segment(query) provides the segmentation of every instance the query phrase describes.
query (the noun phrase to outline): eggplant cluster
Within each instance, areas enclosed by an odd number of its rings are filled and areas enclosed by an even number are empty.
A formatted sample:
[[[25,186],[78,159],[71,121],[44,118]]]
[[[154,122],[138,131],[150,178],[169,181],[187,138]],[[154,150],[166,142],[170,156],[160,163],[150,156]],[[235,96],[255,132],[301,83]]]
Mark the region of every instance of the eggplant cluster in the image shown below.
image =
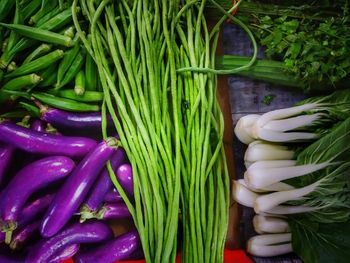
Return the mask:
[[[88,123],[90,130],[94,128],[98,130],[101,124],[101,113],[73,113],[51,108],[41,113],[41,119],[27,119],[17,122],[6,120],[0,120],[0,212],[0,262],[16,262],[47,263],[60,262],[74,256],[75,262],[114,262],[119,260],[142,257],[142,252],[138,232],[134,230],[115,237],[109,222],[118,219],[132,219],[131,215],[120,194],[115,190],[106,165],[108,161],[126,194],[132,199],[133,193],[132,169],[120,144],[116,137],[109,137],[103,140],[93,136],[79,137],[74,135],[74,130],[84,128],[84,122]]]

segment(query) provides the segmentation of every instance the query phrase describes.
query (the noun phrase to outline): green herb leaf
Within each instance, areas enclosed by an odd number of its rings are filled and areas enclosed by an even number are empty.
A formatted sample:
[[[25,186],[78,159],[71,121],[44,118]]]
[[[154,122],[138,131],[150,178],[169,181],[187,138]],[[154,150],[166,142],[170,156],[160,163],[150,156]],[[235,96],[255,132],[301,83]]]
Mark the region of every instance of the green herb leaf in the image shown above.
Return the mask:
[[[290,220],[289,224],[291,228],[293,249],[305,263],[331,263],[329,262],[345,263],[349,262],[350,254],[350,220],[344,223],[318,224],[305,219],[301,220]]]

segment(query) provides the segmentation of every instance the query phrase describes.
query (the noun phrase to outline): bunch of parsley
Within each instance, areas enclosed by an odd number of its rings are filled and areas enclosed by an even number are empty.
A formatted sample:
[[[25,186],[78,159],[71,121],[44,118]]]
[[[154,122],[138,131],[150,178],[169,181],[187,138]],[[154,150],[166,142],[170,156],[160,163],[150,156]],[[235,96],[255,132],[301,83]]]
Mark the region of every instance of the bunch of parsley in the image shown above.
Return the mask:
[[[300,80],[303,84],[304,90],[309,91],[315,87],[331,87],[336,88],[342,85],[350,72],[350,25],[348,5],[348,1],[341,1],[341,7],[337,9],[329,15],[320,16],[320,13],[303,17],[294,17],[287,14],[279,16],[267,15],[260,13],[250,14],[250,27],[265,48],[265,53],[269,59],[275,59],[283,61],[287,73]]]

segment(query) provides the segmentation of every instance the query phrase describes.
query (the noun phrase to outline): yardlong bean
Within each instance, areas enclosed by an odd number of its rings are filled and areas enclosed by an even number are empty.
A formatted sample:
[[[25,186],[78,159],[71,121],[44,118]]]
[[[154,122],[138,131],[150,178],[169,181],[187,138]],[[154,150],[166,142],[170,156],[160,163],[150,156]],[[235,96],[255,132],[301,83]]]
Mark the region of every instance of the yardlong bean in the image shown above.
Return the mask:
[[[210,31],[204,16],[206,1],[180,0],[169,1],[165,0],[142,0],[112,2],[104,0],[98,2],[82,0],[80,2],[83,13],[89,20],[88,38],[83,32],[76,11],[79,0],[74,0],[72,5],[73,19],[78,34],[92,61],[96,63],[104,95],[103,114],[104,124],[107,113],[111,115],[122,144],[133,167],[135,200],[134,204],[123,194],[140,235],[146,261],[154,263],[165,262],[174,262],[176,257],[178,224],[182,222],[183,236],[183,263],[210,262],[222,262],[225,237],[228,223],[229,189],[229,181],[223,146],[223,138],[224,124],[222,114],[216,97],[217,73],[225,73],[215,70],[215,54],[218,38],[218,24]],[[110,168],[111,178],[119,192],[122,188]],[[101,128],[106,137],[106,124]],[[255,53],[252,59],[245,67],[249,66],[255,59]],[[87,65],[85,72],[91,71],[91,65]],[[182,221],[178,221],[180,210],[182,215]],[[228,15],[225,11],[225,18],[221,19],[221,24]]]

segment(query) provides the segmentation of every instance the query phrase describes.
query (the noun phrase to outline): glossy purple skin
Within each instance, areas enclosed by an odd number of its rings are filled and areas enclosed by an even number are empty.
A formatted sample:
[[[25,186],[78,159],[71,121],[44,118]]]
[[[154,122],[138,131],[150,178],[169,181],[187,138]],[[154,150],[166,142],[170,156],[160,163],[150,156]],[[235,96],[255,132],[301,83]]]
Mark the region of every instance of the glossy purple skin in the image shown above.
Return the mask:
[[[79,158],[84,156],[94,148],[96,147],[96,141],[85,137],[72,137],[53,134],[44,133],[32,130],[15,124],[9,121],[4,121],[0,123],[0,140],[11,145],[28,152],[46,155],[62,155],[74,158]]]
[[[18,226],[22,226],[28,223],[34,219],[47,209],[47,207],[51,204],[52,200],[53,202],[54,194],[47,194],[43,196],[36,199],[29,204],[24,207],[18,219]]]
[[[118,191],[114,188],[108,192],[104,197],[104,201],[106,202],[110,202],[115,203],[122,202],[123,200],[121,196]]]
[[[118,180],[126,193],[130,196],[133,196],[134,194],[134,188],[133,181],[132,168],[130,164],[126,163],[127,164],[122,164],[117,170],[116,177],[117,175]]]
[[[35,120],[31,123],[30,129],[34,130],[35,131],[41,132],[45,132],[45,126],[46,126],[44,122],[40,120],[37,119]]]
[[[78,244],[75,244],[67,246],[65,248],[58,252],[49,259],[47,263],[61,263],[66,260],[71,258],[79,251],[80,245]]]
[[[103,202],[104,198],[104,197],[107,193],[113,189],[113,184],[110,178],[109,173],[107,168],[105,168],[99,176],[99,177],[86,202],[85,201],[85,205],[89,210],[93,212],[98,210]],[[115,171],[121,164],[124,161],[125,157],[125,152],[122,148],[118,148],[116,152],[112,157],[110,161],[112,169]]]
[[[70,158],[62,156],[52,156],[41,159],[30,164],[21,169],[13,178],[5,189],[1,210],[1,217],[3,221],[17,221],[18,217],[20,214],[24,205],[30,196],[35,192],[55,182],[68,176],[75,166],[75,163]]]
[[[37,231],[38,231],[40,224],[40,220],[36,221],[35,221],[15,231],[13,237],[11,241],[10,246],[12,249],[16,249],[20,247]]]
[[[60,188],[45,215],[42,222],[41,231],[42,236],[46,237],[50,237],[59,232],[70,219],[75,212],[77,212],[96,179],[99,173],[111,156],[115,151],[115,147],[109,146],[106,141],[102,141],[96,148],[87,155],[85,157],[74,170],[73,172],[65,182],[61,188]]]
[[[39,198],[38,198],[32,202],[28,205],[25,206],[20,215],[18,219],[17,226],[18,227],[24,226],[25,225],[30,222],[34,219],[38,217],[49,205],[52,201],[54,196],[53,194],[48,194],[44,196]],[[0,232],[0,243],[5,241],[5,234],[4,232]]]
[[[10,164],[16,148],[11,145],[7,144],[2,144],[0,147],[0,185],[2,181]]]
[[[102,122],[101,112],[83,113],[77,113],[64,111],[57,109],[50,108],[42,112],[41,119],[51,124],[56,127],[61,128],[87,129],[92,129],[101,130],[101,120]],[[108,123],[112,123],[111,117],[108,114],[107,119]]]
[[[124,203],[107,203],[103,205],[99,212],[98,219],[104,219],[102,220],[113,219],[127,219],[132,218],[130,213],[127,207]]]
[[[135,231],[133,231],[122,235],[110,241],[105,244],[100,246],[93,250],[83,253],[84,252],[77,254],[74,258],[74,262],[77,263],[112,263],[117,262],[121,260],[126,260],[130,258],[134,252],[140,248],[140,241],[138,233]]]
[[[74,244],[95,243],[102,242],[107,240],[113,237],[112,231],[105,223],[99,222],[87,222],[82,224],[80,223],[76,223],[66,228],[62,231],[56,235],[48,239],[43,240],[31,250],[28,254],[26,259],[26,263],[48,263],[49,259],[55,257],[55,255],[64,249]]]

